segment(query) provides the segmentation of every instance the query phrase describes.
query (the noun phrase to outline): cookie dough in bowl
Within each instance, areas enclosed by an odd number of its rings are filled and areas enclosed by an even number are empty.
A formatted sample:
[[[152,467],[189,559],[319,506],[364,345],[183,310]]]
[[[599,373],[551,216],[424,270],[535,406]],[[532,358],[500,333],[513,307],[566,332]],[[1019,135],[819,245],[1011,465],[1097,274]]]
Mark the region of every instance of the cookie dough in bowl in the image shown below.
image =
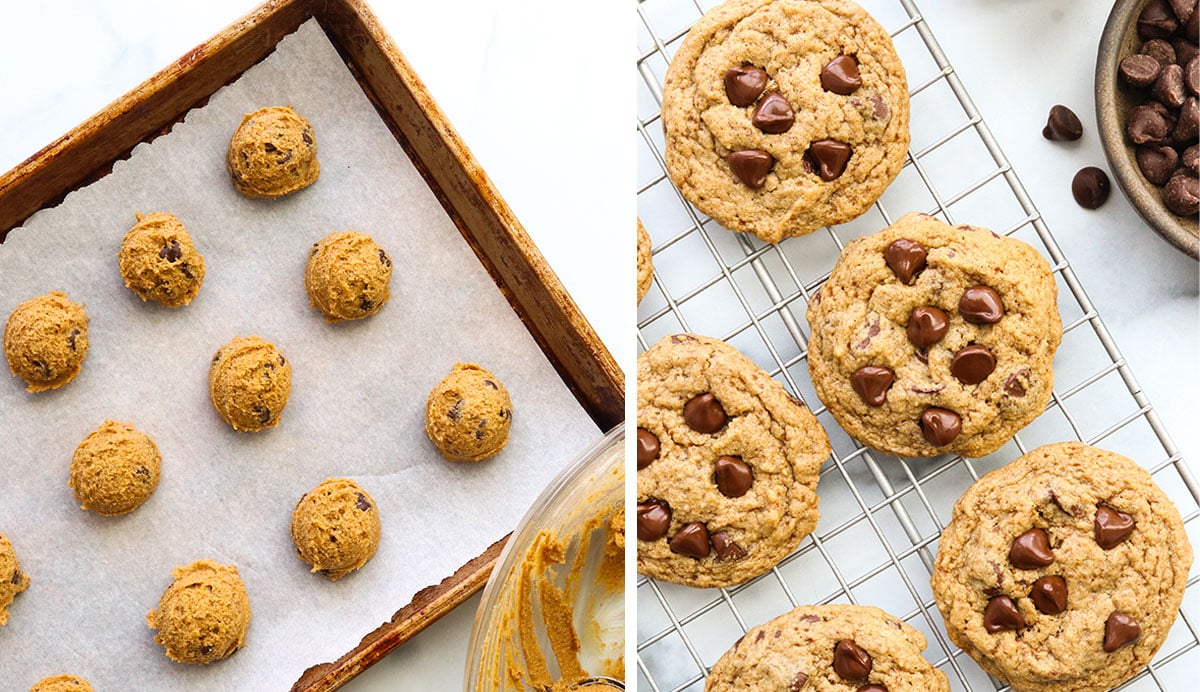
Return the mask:
[[[297,191],[315,182],[320,172],[314,131],[308,120],[289,107],[266,107],[246,115],[232,137],[226,160],[234,187],[248,198],[275,198]]]
[[[83,305],[72,302],[65,293],[53,291],[28,300],[17,306],[9,316],[4,330],[3,349],[11,372],[26,381],[28,392],[39,392],[60,387],[72,381],[79,373],[88,349],[88,318]]]
[[[161,454],[152,439],[129,424],[107,420],[82,440],[75,451],[71,462],[69,484],[82,509],[93,511],[100,515],[113,516],[131,512],[145,502],[156,488],[160,478]]]
[[[4,534],[0,532],[0,626],[6,625],[9,615],[8,608],[12,603],[16,595],[26,590],[30,582],[29,578],[21,569],[12,544]]]
[[[292,372],[291,364],[274,344],[257,336],[245,337],[237,336],[219,349],[212,360],[209,377],[210,398],[219,415],[235,430],[253,432],[276,426],[290,395]]]
[[[158,631],[154,640],[163,647],[168,658],[182,663],[205,664],[226,658],[244,645],[251,617],[250,603],[244,584],[234,565],[222,565],[206,558],[175,569],[172,573],[174,581],[162,594],[157,610],[150,611],[146,617],[147,626]]]
[[[29,692],[93,692],[94,688],[88,681],[78,676],[64,674],[41,679],[31,687]]]
[[[368,235],[350,230],[331,234],[314,244],[309,252],[305,272],[305,288],[312,306],[318,309],[330,323],[360,319],[377,313],[390,297],[389,283],[392,275],[393,263],[387,253]]]
[[[451,461],[479,461],[498,454],[507,442],[512,419],[512,405],[508,392],[498,378],[488,370],[474,363],[456,363],[450,373],[437,384],[428,396],[425,417],[425,432],[442,456]]]
[[[298,557],[312,566],[312,571],[335,581],[366,564],[376,552],[380,542],[381,525],[377,503],[358,483],[346,478],[328,478],[303,496],[294,508],[290,524],[291,535]]]
[[[136,213],[137,222],[124,238],[118,256],[118,265],[126,286],[143,301],[152,300],[166,307],[179,307],[189,303],[197,296],[205,275],[204,258],[195,247],[188,231],[178,218],[169,213],[157,212],[144,216]]]

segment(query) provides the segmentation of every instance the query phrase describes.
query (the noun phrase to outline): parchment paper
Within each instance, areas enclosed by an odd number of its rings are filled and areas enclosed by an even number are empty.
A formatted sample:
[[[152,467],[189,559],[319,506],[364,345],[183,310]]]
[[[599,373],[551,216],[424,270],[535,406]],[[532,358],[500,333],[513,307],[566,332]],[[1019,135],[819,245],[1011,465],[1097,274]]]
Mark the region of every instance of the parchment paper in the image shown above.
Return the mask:
[[[0,687],[25,690],[42,676],[68,672],[86,677],[100,690],[286,690],[310,664],[337,659],[423,588],[443,578],[513,528],[542,487],[600,433],[554,371],[386,128],[314,20],[281,42],[273,54],[192,113],[169,134],[138,148],[108,176],[35,215],[0,246],[0,315],[7,316],[21,301],[56,289],[87,305],[91,346],[80,376],[61,390],[28,395],[21,380],[0,371],[0,530],[10,538],[32,583],[13,605],[8,625],[0,628]],[[204,557],[238,565],[254,610],[246,648],[224,661],[198,667],[169,662],[143,620],[170,582],[171,568]],[[291,510],[303,493],[330,475],[355,478],[376,498],[384,528],[379,552],[365,568],[335,583],[312,573],[295,555],[288,531]],[[314,124],[322,173],[313,187],[279,200],[246,200],[231,187],[223,161],[228,142],[244,113],[266,106],[290,104]],[[458,359],[490,367],[510,390],[515,411],[509,443],[498,457],[472,465],[443,461],[422,433],[426,394]],[[67,484],[70,457],[80,440],[107,418],[131,423],[154,438],[163,456],[162,479],[152,498],[130,515],[107,519],[79,509]],[[362,321],[329,326],[309,304],[302,285],[306,251],[319,237],[348,227],[371,234],[395,260],[391,300],[377,315]],[[235,432],[213,411],[206,386],[210,358],[220,345],[237,335],[257,334],[276,343],[293,364],[293,392],[278,428],[254,434]],[[171,211],[183,221],[206,260],[207,275],[196,301],[177,311],[143,303],[122,285],[115,256],[136,212]]]

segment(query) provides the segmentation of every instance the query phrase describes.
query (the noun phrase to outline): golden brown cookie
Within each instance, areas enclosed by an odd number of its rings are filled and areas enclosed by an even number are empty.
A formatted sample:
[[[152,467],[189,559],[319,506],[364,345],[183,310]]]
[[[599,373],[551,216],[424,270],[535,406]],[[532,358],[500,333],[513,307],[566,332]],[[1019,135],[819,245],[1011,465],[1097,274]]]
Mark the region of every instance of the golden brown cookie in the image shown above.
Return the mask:
[[[652,249],[650,237],[639,219],[637,223],[637,300],[639,304],[648,291],[652,283],[653,277]]]
[[[157,609],[149,612],[145,619],[149,627],[158,631],[154,640],[163,647],[168,658],[182,663],[205,664],[226,658],[244,645],[251,617],[250,603],[244,584],[234,565],[221,565],[206,558],[172,570],[174,581],[162,594]]]
[[[512,405],[508,392],[499,379],[488,370],[474,363],[456,363],[450,373],[431,391],[427,400],[424,431],[444,458],[453,461],[479,461],[499,453],[507,441],[512,419]]]
[[[809,233],[819,227],[851,220],[866,211],[899,173],[907,152],[909,103],[906,76],[888,34],[868,13],[850,0],[730,0],[711,9],[693,26],[672,59],[663,87],[662,119],[665,132],[665,159],[669,177],[694,206],[731,230],[752,233],[767,242]]]
[[[927,645],[924,634],[876,607],[849,605],[802,606],[749,630],[714,665],[705,685],[706,692],[828,690],[870,692],[949,692],[950,686],[945,674],[935,668],[921,655]]]
[[[161,455],[153,440],[129,424],[107,420],[82,440],[75,451],[71,462],[69,484],[82,508],[107,516],[121,515],[133,511],[149,498],[157,486],[160,477]]]
[[[375,553],[379,545],[381,534],[381,524],[377,504],[365,490],[352,480],[345,478],[328,478],[304,495],[295,506],[291,520],[291,535],[298,556],[312,566],[312,570],[334,581],[363,566]]]
[[[195,247],[187,230],[177,217],[169,213],[156,212],[145,216],[136,213],[137,222],[124,238],[118,256],[118,265],[126,286],[144,301],[152,300],[168,307],[178,307],[188,304],[197,295],[205,275],[204,258]]]
[[[699,587],[727,586],[742,583],[768,570],[794,550],[815,527],[819,516],[816,491],[820,466],[830,453],[829,439],[811,411],[736,349],[716,339],[688,334],[667,336],[638,357],[637,460],[637,571],[653,578]]]
[[[952,642],[972,656],[987,672],[1009,682],[1017,692],[1098,692],[1115,687],[1145,667],[1165,641],[1181,603],[1193,554],[1178,510],[1141,466],[1118,454],[1073,442],[1045,445],[982,477],[956,502],[951,520],[941,535],[932,580],[933,593]]]
[[[245,196],[251,198],[274,198],[294,192],[315,182],[320,170],[314,133],[311,124],[302,116],[289,107],[266,107],[246,115],[232,137],[226,160],[233,184]]]
[[[210,398],[219,415],[236,430],[253,432],[278,425],[281,415],[290,395],[292,372],[291,364],[274,344],[255,336],[244,338],[237,336],[219,349],[212,360],[209,377]]]
[[[390,299],[389,285],[392,273],[392,261],[385,251],[368,235],[350,230],[331,234],[313,244],[306,263],[305,286],[311,305],[321,311],[330,323],[359,319],[375,314]]]
[[[808,363],[816,393],[844,429],[867,446],[900,456],[923,457],[951,453],[979,458],[996,450],[1044,410],[1053,386],[1052,361],[1062,333],[1056,285],[1048,263],[1032,247],[1016,239],[1001,237],[981,227],[953,226],[925,214],[908,214],[878,233],[851,241],[845,246],[827,282],[812,299],[806,313],[811,330]]]
[[[35,392],[58,388],[72,381],[79,373],[89,346],[87,326],[89,319],[82,304],[73,303],[63,292],[53,291],[21,303],[9,316],[4,330],[3,349],[12,373],[26,381],[28,391]]]
[[[93,692],[93,686],[85,679],[72,675],[63,674],[41,679],[31,687],[29,692]]]
[[[26,590],[31,580],[21,569],[12,545],[4,534],[0,532],[0,626],[6,625],[9,615],[8,608],[12,603],[16,595]]]

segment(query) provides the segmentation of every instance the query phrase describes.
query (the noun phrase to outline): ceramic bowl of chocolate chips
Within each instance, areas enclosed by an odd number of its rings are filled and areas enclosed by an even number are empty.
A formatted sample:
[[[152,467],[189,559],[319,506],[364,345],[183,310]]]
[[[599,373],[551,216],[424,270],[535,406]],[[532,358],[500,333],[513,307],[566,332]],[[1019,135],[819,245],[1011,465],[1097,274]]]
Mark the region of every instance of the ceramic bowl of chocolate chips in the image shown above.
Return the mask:
[[[1103,31],[1098,53],[1095,86],[1099,131],[1109,163],[1118,185],[1144,220],[1169,242],[1192,257],[1200,259],[1200,230],[1197,216],[1200,209],[1200,55],[1197,32],[1200,13],[1197,0],[1117,0]]]

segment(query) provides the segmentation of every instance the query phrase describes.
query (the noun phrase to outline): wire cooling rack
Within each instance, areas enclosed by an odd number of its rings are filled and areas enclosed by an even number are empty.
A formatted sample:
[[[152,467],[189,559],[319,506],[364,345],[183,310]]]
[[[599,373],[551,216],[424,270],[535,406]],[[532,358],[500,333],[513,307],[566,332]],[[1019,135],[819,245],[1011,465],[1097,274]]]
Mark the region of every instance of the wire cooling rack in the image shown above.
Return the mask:
[[[948,675],[953,690],[1007,690],[949,642],[928,583],[938,538],[956,499],[980,476],[1045,443],[1082,440],[1139,460],[1179,507],[1190,535],[1200,530],[1200,490],[1055,241],[912,0],[859,0],[891,34],[909,77],[912,144],[904,168],[873,209],[855,221],[773,245],[727,231],[685,202],[665,174],[660,116],[661,84],[671,57],[692,23],[718,0],[640,0],[638,7],[638,211],[654,242],[655,282],[639,309],[639,352],[668,334],[689,331],[716,336],[737,347],[808,404],[830,435],[834,454],[822,469],[819,488],[821,519],[816,531],[791,555],[765,575],[730,589],[692,589],[640,577],[637,583],[637,690],[699,692],[712,665],[747,629],[803,603],[856,603],[878,605],[923,632],[930,644],[925,656]],[[863,448],[841,430],[815,396],[807,369],[807,301],[825,280],[845,242],[881,229],[907,211],[925,211],[948,221],[981,225],[1028,242],[1050,260],[1057,282],[1065,335],[1055,360],[1055,390],[1045,412],[1001,449],[985,458],[940,457],[930,460],[904,460]],[[1193,690],[1200,667],[1199,569],[1194,564],[1180,615],[1154,662],[1120,690]]]

